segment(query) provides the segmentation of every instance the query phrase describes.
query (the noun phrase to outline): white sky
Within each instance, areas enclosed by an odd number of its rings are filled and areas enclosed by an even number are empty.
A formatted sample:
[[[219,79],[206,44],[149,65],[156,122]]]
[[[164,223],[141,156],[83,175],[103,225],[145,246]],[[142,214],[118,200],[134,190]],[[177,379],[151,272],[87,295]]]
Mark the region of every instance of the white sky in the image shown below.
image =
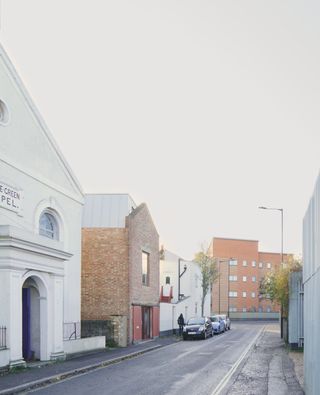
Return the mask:
[[[2,27],[0,39],[68,161],[86,192],[129,192],[137,203],[147,203],[165,247],[188,259],[198,250],[200,243],[214,236],[258,239],[262,250],[280,251],[280,212],[258,210],[257,206],[283,207],[285,212],[284,245],[287,252],[301,252],[302,220],[319,170],[320,146],[319,76],[320,64],[320,3],[316,1],[246,0],[223,1],[179,0],[112,1],[100,0],[2,0]]]

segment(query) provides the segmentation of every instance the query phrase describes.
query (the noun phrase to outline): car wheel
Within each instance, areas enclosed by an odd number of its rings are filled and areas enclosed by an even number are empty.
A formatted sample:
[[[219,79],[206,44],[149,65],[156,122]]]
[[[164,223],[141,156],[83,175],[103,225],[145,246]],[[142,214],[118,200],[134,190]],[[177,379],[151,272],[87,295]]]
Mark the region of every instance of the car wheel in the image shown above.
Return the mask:
[[[205,332],[204,330],[204,334],[203,337],[205,341],[207,337],[207,335],[206,330]]]

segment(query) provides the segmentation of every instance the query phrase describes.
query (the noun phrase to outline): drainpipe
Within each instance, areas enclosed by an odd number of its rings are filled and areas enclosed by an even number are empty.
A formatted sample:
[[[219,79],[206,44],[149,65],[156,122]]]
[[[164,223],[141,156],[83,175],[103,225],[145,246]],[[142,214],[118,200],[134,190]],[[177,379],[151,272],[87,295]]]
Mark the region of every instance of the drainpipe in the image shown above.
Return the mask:
[[[186,271],[187,270],[187,266],[185,263],[184,268],[184,270],[181,274],[180,271],[181,269],[180,268],[181,260],[183,259],[179,258],[178,259],[178,275],[179,273],[178,282],[178,300],[179,302],[181,297],[180,288],[180,279]]]

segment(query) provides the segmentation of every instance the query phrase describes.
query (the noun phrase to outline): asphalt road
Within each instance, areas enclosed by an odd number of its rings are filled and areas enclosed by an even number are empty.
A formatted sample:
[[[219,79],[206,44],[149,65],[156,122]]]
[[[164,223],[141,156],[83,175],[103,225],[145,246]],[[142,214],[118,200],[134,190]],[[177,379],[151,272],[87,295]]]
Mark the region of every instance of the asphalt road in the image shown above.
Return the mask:
[[[61,394],[65,395],[74,394],[86,394],[147,395],[211,395],[215,389],[237,361],[241,355],[264,325],[259,323],[233,323],[231,330],[223,334],[217,335],[206,340],[193,340],[183,341],[120,363],[78,376],[73,377],[64,381],[32,392],[39,394]]]

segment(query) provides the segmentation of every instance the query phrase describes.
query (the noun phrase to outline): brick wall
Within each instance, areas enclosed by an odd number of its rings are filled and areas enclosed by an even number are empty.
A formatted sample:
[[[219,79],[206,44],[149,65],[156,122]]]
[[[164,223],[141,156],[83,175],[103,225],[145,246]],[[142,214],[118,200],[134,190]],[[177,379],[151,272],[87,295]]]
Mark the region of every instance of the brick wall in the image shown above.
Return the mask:
[[[279,306],[270,302],[272,301],[259,298],[260,284],[261,279],[270,271],[279,267],[281,259],[279,253],[267,253],[258,251],[258,241],[254,240],[224,239],[222,238],[214,238],[210,246],[209,254],[221,260],[220,267],[220,278],[214,283],[212,291],[212,309],[215,314],[219,311],[219,281],[220,283],[220,313],[226,313],[229,305],[229,309],[235,308],[240,314],[245,308],[248,312],[254,310],[258,312],[260,307],[263,312],[267,312],[267,307],[274,311],[279,311]],[[228,281],[228,259],[233,258],[237,260],[237,266],[230,266],[229,276],[237,276],[237,281]],[[228,297],[228,285],[230,292],[237,292],[237,297]],[[287,261],[289,255],[284,255],[284,261]],[[268,268],[267,263],[271,263],[271,268]],[[262,267],[259,267],[259,263],[262,263]],[[246,267],[243,263],[246,262]],[[255,266],[252,265],[255,261]],[[254,292],[254,297],[251,296]]]
[[[129,251],[130,291],[129,295],[130,305],[159,306],[159,300],[159,237],[146,204],[141,204],[127,217],[126,222],[129,238]],[[149,253],[149,285],[145,287],[142,283],[142,251]],[[129,340],[132,341],[132,316],[130,321]]]
[[[103,320],[108,319],[111,315],[129,316],[129,279],[128,256],[128,230],[124,228],[83,228],[82,234],[82,320]]]

